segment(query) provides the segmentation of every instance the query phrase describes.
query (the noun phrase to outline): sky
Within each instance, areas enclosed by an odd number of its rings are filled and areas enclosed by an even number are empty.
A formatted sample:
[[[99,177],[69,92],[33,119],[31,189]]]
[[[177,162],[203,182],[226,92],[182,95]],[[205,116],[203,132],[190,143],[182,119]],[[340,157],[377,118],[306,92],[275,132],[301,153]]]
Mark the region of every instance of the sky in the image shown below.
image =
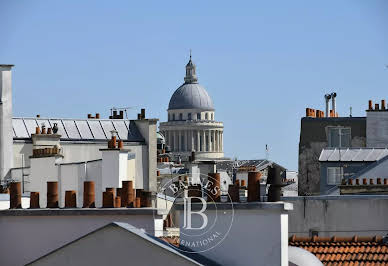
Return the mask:
[[[15,64],[13,72],[13,116],[32,117],[39,113],[42,117],[85,118],[88,113],[99,113],[104,117],[108,116],[112,107],[133,107],[128,114],[133,120],[141,108],[146,108],[147,116],[166,121],[169,100],[174,91],[182,84],[191,48],[199,83],[205,87],[212,98],[216,109],[215,119],[224,122],[224,150],[227,157],[242,159],[266,159],[265,144],[269,147],[269,158],[291,170],[297,170],[300,121],[307,107],[324,110],[324,93],[337,92],[337,108],[340,116],[349,116],[350,106],[354,116],[364,116],[369,100],[379,101],[388,95],[388,1],[381,0],[303,1],[102,1],[22,1],[0,0],[0,17],[2,21],[0,43],[0,64]]]

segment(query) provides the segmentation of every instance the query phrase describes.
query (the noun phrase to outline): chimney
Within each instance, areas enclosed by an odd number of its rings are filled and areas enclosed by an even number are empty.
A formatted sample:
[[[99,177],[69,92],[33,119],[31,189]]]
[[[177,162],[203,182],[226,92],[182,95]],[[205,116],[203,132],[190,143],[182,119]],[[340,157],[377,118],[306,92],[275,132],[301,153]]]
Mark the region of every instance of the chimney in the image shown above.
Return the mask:
[[[70,190],[65,192],[65,208],[76,208],[76,191],[74,190]]]
[[[115,197],[114,208],[120,208],[121,206],[121,197],[119,196],[117,196]]]
[[[83,202],[83,208],[94,208],[95,206],[95,186],[93,181],[84,181],[84,185]]]
[[[207,202],[208,201],[220,202],[221,194],[220,177],[220,173],[209,173],[208,176],[212,178],[208,178],[208,181],[213,182],[208,184],[210,184],[210,189],[209,189],[211,197],[208,196]],[[214,192],[216,192],[215,196],[214,193]],[[213,191],[213,195],[212,193]]]
[[[372,100],[369,100],[368,103],[368,110],[373,110],[373,104]]]
[[[141,110],[141,119],[145,119],[145,110],[143,107]]]
[[[47,208],[58,208],[58,182],[47,182]]]
[[[124,111],[121,110],[120,113],[119,117],[120,115],[120,119],[123,119],[124,117]]]
[[[39,197],[39,192],[30,192],[30,209],[38,209],[40,208]]]
[[[141,198],[140,197],[136,197],[134,207],[137,208],[141,208]]]
[[[152,195],[151,191],[144,191],[143,190],[142,195],[140,198],[140,206],[137,207],[152,207]]]
[[[259,172],[248,172],[248,202],[251,202],[260,201],[260,183],[261,173]]]
[[[273,202],[280,201],[281,189],[281,180],[280,169],[277,167],[273,167],[271,166],[268,171],[268,176],[267,183],[271,184],[270,185],[268,192],[268,202]]]
[[[329,101],[331,97],[331,95],[329,94],[327,94],[323,97],[325,98],[326,110],[325,108],[326,112],[326,117],[329,117],[330,116],[329,111]]]
[[[0,64],[0,130],[0,181],[10,177],[10,169],[13,168],[13,138],[12,115],[12,76],[11,69],[13,65]]]
[[[239,202],[239,186],[235,184],[230,184],[228,188],[228,193],[230,197],[230,201],[233,202]]]
[[[12,182],[10,185],[10,209],[18,209],[22,208],[21,201],[21,182]]]
[[[124,207],[133,207],[134,200],[134,196],[133,181],[122,181],[121,200],[121,206]]]
[[[332,93],[331,94],[332,104],[332,108],[334,116],[333,117],[337,116],[336,115],[336,98],[337,94],[334,92]]]
[[[106,191],[104,192],[103,193],[103,203],[102,207],[105,208],[113,208],[114,206],[114,196],[113,191]]]
[[[379,104],[377,102],[375,105],[375,110],[379,110]]]
[[[96,119],[100,119],[100,114],[98,113],[96,113],[95,116]]]
[[[386,110],[386,102],[383,98],[383,100],[381,100],[381,110]]]

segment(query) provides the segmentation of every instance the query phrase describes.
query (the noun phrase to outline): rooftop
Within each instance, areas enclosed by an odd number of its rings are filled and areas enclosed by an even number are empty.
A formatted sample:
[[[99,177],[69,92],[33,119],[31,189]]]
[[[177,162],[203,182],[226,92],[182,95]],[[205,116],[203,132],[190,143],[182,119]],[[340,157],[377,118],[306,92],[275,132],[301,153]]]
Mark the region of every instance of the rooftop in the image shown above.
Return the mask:
[[[364,237],[360,236],[346,237],[339,237],[335,236],[331,237],[297,237],[294,235],[289,238],[289,245],[303,248],[312,253],[321,260],[324,265],[388,265],[388,247],[387,240],[380,236],[374,236]]]
[[[68,119],[46,118],[13,118],[12,122],[13,128],[13,135],[14,139],[30,139],[32,134],[35,134],[36,127],[41,127],[43,123],[47,127],[54,127],[54,123],[57,123],[58,128],[58,132],[61,136],[61,140],[70,140],[74,141],[91,140],[107,140],[111,138],[111,131],[116,130],[118,134],[118,139],[133,142],[143,142],[144,139],[139,132],[137,127],[134,122],[130,120],[114,119]]]
[[[333,162],[341,161],[348,162],[372,162],[377,161],[383,158],[388,155],[388,149],[384,148],[328,148],[324,148],[321,153],[319,159],[320,162],[326,162],[324,161]]]

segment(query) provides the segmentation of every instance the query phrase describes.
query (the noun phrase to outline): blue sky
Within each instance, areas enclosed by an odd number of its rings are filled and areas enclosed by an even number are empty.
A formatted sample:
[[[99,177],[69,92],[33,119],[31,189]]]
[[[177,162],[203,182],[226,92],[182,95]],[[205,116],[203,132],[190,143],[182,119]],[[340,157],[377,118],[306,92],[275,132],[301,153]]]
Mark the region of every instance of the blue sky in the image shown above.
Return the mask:
[[[265,158],[265,144],[270,146],[269,158],[292,170],[297,170],[300,118],[304,116],[306,107],[324,109],[324,93],[336,91],[339,115],[348,116],[351,105],[355,116],[364,116],[368,99],[379,100],[388,96],[388,33],[388,1],[257,1],[26,1],[12,1],[0,0],[0,16],[2,20],[0,50],[0,63],[15,64],[13,79],[14,116],[40,116],[83,118],[89,113],[99,112],[106,118],[111,107],[137,106],[147,108],[147,116],[166,121],[168,101],[175,89],[183,83],[184,67],[188,60],[189,50],[192,49],[199,80],[213,98],[216,110],[216,119],[225,122],[224,147],[227,156],[242,159]],[[136,110],[129,113],[133,119],[136,115]]]

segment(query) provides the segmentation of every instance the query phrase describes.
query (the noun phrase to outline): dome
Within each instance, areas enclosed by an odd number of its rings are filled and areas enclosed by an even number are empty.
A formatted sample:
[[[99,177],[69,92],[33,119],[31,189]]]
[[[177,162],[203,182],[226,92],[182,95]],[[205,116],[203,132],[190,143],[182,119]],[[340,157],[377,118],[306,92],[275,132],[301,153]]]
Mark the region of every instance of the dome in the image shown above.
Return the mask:
[[[206,90],[200,84],[196,83],[185,83],[176,90],[172,96],[170,100],[168,110],[177,109],[194,109],[209,110],[214,110],[213,102]]]
[[[185,83],[178,88],[171,97],[168,110],[179,109],[198,109],[206,111],[210,111],[214,110],[213,102],[204,87],[197,83],[198,80],[196,74],[196,65],[192,62],[190,54],[190,59],[186,67],[186,75],[184,79]]]

